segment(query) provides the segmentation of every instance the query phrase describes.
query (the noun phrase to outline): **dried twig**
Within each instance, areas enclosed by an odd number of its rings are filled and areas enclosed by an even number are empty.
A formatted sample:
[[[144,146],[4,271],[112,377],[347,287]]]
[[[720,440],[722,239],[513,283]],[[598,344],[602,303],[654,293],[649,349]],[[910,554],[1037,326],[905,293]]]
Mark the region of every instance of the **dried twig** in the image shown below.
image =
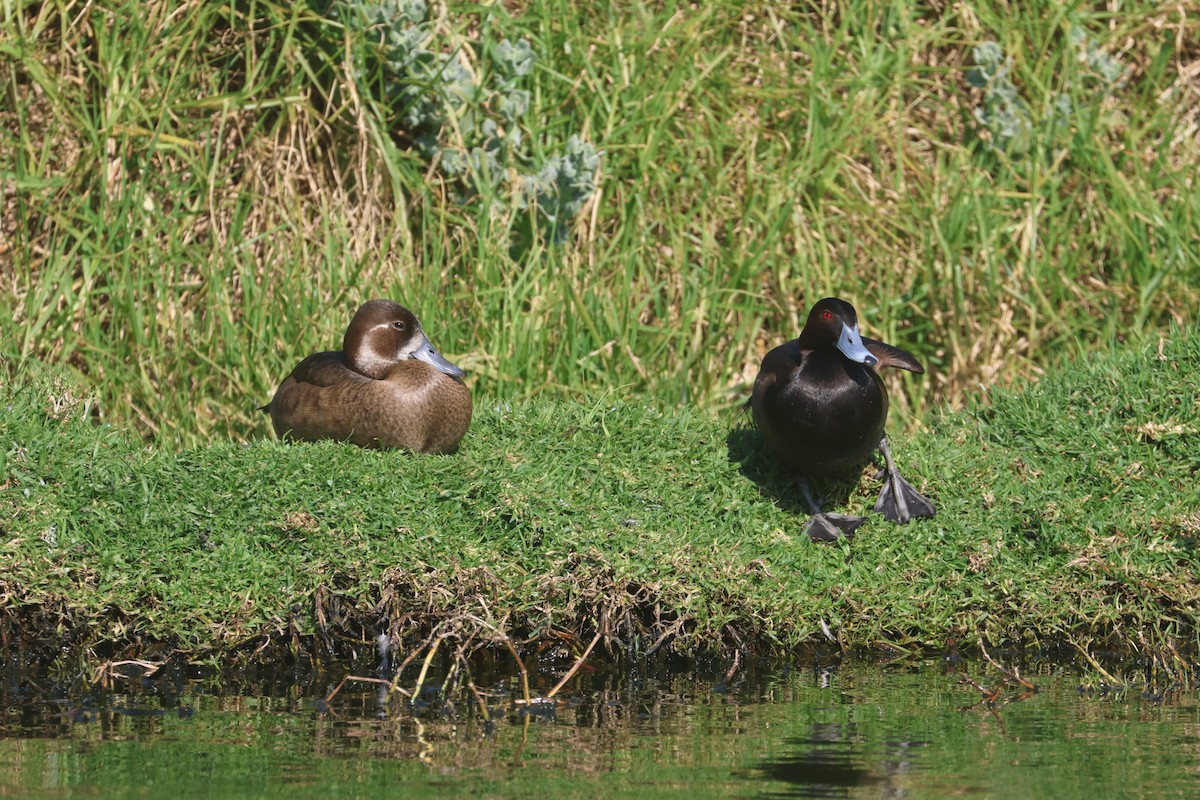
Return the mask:
[[[419,696],[430,666],[444,637],[438,636],[433,642],[427,653],[415,685],[409,699],[416,700]]]
[[[586,661],[592,650],[601,638],[601,633],[597,632],[593,639],[580,657],[576,661],[567,673],[546,695],[547,699],[554,697],[558,692],[576,673]]]
[[[135,665],[144,670],[143,677],[148,677],[158,671],[163,665],[143,660],[124,660],[113,662],[106,662],[100,665],[94,674],[92,681],[93,685],[98,685],[107,690],[113,678],[120,674],[116,672],[116,668],[129,665]]]
[[[1068,635],[1068,640],[1090,665],[1108,680],[1115,685],[1122,685],[1122,682],[1105,670],[1094,658],[1087,649],[1083,646],[1072,636]]]

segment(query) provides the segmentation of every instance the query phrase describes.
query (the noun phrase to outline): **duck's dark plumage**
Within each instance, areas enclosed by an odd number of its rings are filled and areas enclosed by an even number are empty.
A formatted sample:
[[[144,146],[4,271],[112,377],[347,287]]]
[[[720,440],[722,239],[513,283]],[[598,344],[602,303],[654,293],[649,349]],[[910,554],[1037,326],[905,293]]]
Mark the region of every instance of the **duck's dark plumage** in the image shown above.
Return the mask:
[[[317,353],[306,357],[280,386],[270,404],[263,409],[270,414],[277,436],[308,441],[332,439],[367,447],[401,448],[430,453],[453,452],[468,428],[472,414],[471,394],[461,379],[465,372],[442,357],[429,341],[415,315],[405,307],[388,300],[373,300],[361,306],[345,333],[342,350]]]
[[[842,299],[825,298],[812,307],[801,337],[772,349],[763,360],[750,401],[753,417],[770,451],[797,480],[815,516],[809,528],[810,537],[826,539],[853,532],[864,518],[821,513],[808,485],[809,480],[849,476],[862,468],[877,447],[884,453],[888,475],[876,509],[894,521],[904,523],[914,516],[933,516],[934,506],[901,478],[893,465],[884,434],[888,409],[888,393],[877,371],[888,366],[921,373],[925,370],[912,355],[889,344],[860,336],[855,309]]]

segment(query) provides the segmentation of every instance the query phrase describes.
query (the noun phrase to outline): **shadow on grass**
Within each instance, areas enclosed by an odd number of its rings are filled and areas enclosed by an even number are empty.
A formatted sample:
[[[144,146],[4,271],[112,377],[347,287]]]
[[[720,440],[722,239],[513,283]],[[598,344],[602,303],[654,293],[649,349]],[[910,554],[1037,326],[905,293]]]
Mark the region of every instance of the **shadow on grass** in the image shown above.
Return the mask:
[[[729,460],[739,464],[739,471],[758,487],[759,492],[773,501],[781,509],[799,517],[802,523],[810,516],[810,512],[794,479],[780,468],[775,458],[768,452],[759,431],[751,425],[739,420],[726,438]],[[838,481],[811,481],[813,490],[826,511],[842,511],[858,481]]]

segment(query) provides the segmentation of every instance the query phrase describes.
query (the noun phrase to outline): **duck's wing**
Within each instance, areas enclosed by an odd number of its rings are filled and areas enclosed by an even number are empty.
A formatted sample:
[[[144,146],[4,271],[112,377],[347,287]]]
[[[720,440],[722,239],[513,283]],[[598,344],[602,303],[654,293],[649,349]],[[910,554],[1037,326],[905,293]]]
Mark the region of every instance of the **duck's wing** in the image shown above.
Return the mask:
[[[352,369],[347,365],[341,351],[327,351],[308,356],[294,369],[291,376],[299,383],[326,387],[372,380]]]
[[[903,369],[920,374],[925,371],[920,362],[908,352],[884,342],[863,337],[863,342],[869,351],[879,359],[879,363],[874,366],[876,373],[885,367],[891,367]]]
[[[782,381],[786,382],[791,373],[798,368],[805,354],[794,340],[778,346],[769,351],[761,363],[760,370],[756,377],[751,396],[743,406],[748,409],[756,401],[761,402],[763,397]]]
[[[362,405],[354,397],[365,390],[370,392],[370,385],[379,383],[351,369],[346,364],[340,351],[330,351],[311,355],[304,359],[282,383],[265,410],[269,413],[278,437],[312,441],[323,439],[349,440],[360,423],[345,412],[347,407],[352,411]]]
[[[278,388],[271,402],[258,408],[262,411],[273,414],[272,408],[280,409],[282,404],[294,406],[308,389],[304,387],[324,388],[364,378],[347,366],[340,351],[327,351],[310,355],[298,364]]]

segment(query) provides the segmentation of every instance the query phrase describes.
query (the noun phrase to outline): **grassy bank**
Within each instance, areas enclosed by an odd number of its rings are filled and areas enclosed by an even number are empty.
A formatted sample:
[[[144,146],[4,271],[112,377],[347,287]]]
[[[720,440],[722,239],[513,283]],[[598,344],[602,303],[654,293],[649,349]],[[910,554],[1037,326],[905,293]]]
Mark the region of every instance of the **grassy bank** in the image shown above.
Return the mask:
[[[787,652],[804,645],[942,648],[947,641],[1150,648],[1193,647],[1200,607],[1200,487],[1195,472],[1200,460],[1200,334],[1195,331],[1095,358],[965,412],[936,415],[927,432],[894,437],[897,457],[908,477],[939,504],[938,517],[897,528],[874,516],[848,546],[816,545],[801,535],[802,514],[792,488],[765,461],[743,415],[713,416],[601,398],[589,403],[541,401],[482,406],[459,454],[443,458],[372,452],[330,443],[287,446],[266,439],[183,451],[144,447],[126,432],[91,425],[90,404],[65,386],[24,375],[2,389],[3,504],[0,508],[0,613],[7,622],[79,643],[131,643],[135,654],[160,641],[197,653],[274,643],[317,652],[346,645],[365,651],[379,632],[391,632],[409,653],[432,634],[494,642],[504,635],[585,641],[598,632],[613,653],[639,653],[661,644],[680,652],[708,652],[741,644],[760,652]],[[851,509],[868,512],[877,486],[866,476],[848,500]]]
[[[519,196],[479,178],[467,189],[424,155],[390,99],[399,83],[377,64],[373,41],[324,3],[60,1],[5,4],[0,21],[0,349],[10,359],[61,364],[91,386],[100,415],[172,448],[260,436],[267,424],[254,410],[302,355],[335,344],[358,302],[385,295],[411,304],[443,351],[472,371],[480,397],[596,398],[733,409],[764,351],[795,333],[813,299],[835,292],[855,302],[870,333],[912,349],[930,369],[928,381],[894,384],[896,407],[920,411],[1078,359],[1113,339],[1194,321],[1200,297],[1198,98],[1193,87],[1200,13],[1194,2],[1123,4],[1119,15],[1097,6],[890,3],[843,4],[566,2],[434,6],[425,30],[430,51],[447,52],[484,87],[499,70],[498,42],[528,40],[538,60],[522,81],[529,108],[515,126],[525,141],[511,169],[532,171],[576,136],[603,151],[594,191],[561,243],[531,232]],[[467,135],[449,124],[435,133],[446,140]]]

